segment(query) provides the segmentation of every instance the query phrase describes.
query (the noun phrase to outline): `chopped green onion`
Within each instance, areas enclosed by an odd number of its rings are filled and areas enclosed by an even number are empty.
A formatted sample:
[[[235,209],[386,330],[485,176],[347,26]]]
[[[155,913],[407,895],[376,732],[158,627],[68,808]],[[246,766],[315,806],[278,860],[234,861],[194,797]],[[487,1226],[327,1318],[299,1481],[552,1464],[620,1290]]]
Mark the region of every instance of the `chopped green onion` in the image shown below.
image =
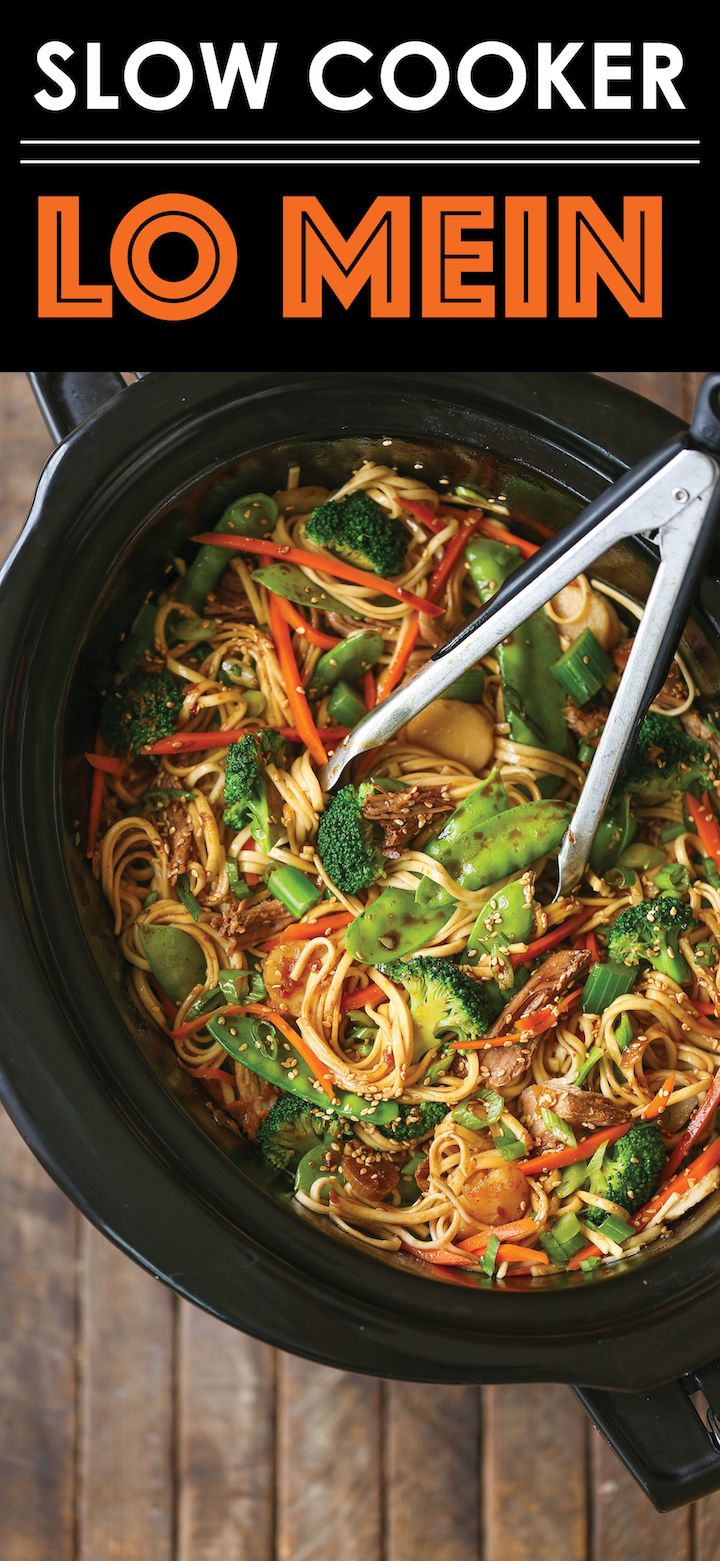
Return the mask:
[[[505,1160],[511,1161],[526,1154],[525,1144],[503,1125],[500,1133],[493,1136],[493,1146]]]
[[[577,1141],[575,1134],[569,1124],[559,1117],[557,1113],[544,1106],[541,1112],[544,1124],[548,1131],[569,1147],[576,1147]]]
[[[612,664],[590,628],[585,628],[564,654],[552,666],[553,675],[577,704],[584,705],[602,688],[612,669]]]
[[[582,1234],[577,1216],[572,1212],[566,1212],[557,1220],[552,1233],[557,1241],[564,1245]]]
[[[574,1081],[574,1086],[581,1087],[585,1080],[596,1064],[603,1056],[603,1049],[599,1046],[595,1044],[587,1054],[582,1064]]]
[[[597,1227],[600,1233],[609,1239],[620,1244],[635,1234],[634,1226],[616,1215],[607,1213]]]
[[[686,832],[686,826],[683,822],[679,822],[668,825],[660,831],[660,837],[661,841],[668,843],[673,841]]]
[[[666,865],[655,875],[654,880],[655,886],[664,891],[668,891],[675,895],[683,894],[689,887],[692,879],[686,867],[677,861]]]
[[[219,679],[223,684],[241,685],[251,689],[257,689],[257,677],[255,671],[238,658],[228,657],[221,662]]]
[[[353,727],[359,723],[367,713],[367,709],[364,703],[346,681],[341,679],[334,686],[328,698],[327,703],[328,714],[337,725]]]
[[[500,1238],[494,1235],[489,1238],[487,1245],[480,1259],[480,1266],[485,1274],[492,1275],[495,1269],[498,1251],[500,1246]]]
[[[247,898],[251,892],[250,887],[243,876],[241,876],[237,863],[233,858],[228,857],[226,860],[226,869],[229,886],[233,894],[241,900]]]
[[[577,755],[578,761],[581,765],[590,764],[594,757],[596,749],[592,744],[583,741],[578,744]]]
[[[253,717],[257,717],[263,714],[266,704],[266,697],[260,690],[249,688],[245,690],[244,698],[247,709],[247,714]]]
[[[293,867],[284,866],[271,873],[267,881],[267,886],[271,894],[298,920],[321,899],[321,892],[305,873]]]
[[[236,1003],[246,998],[248,989],[248,971],[241,969],[223,969],[218,972],[218,986],[226,1002]]]
[[[627,847],[619,857],[619,865],[633,868],[639,871],[647,871],[666,863],[666,855],[664,851],[645,843],[637,842]]]
[[[629,1044],[634,1040],[634,1030],[629,1016],[627,1012],[623,1011],[614,1027],[614,1034],[616,1042],[620,1051],[624,1051]]]
[[[488,1089],[479,1091],[479,1097],[485,1105],[486,1111],[483,1117],[478,1117],[472,1109],[473,1102],[466,1102],[455,1107],[452,1112],[452,1117],[460,1125],[474,1131],[483,1130],[499,1119],[505,1108],[505,1103],[502,1095],[496,1091]]]
[[[483,669],[479,667],[472,667],[462,674],[441,696],[445,699],[460,700],[470,703],[477,703],[481,700],[484,689],[485,677]]]
[[[716,864],[712,858],[706,857],[701,857],[702,869],[702,875],[704,879],[711,887],[720,888],[720,873]]]
[[[621,889],[633,886],[637,879],[637,873],[630,868],[617,866],[609,869],[605,875],[605,879],[609,886],[614,889]]]
[[[218,626],[217,621],[192,615],[180,616],[168,629],[168,639],[171,644],[194,644],[209,640],[216,634]]]
[[[638,976],[638,968],[611,961],[596,963],[592,966],[583,989],[582,1008],[585,1013],[600,1014],[617,998],[628,993],[632,988]]]
[[[696,962],[702,966],[708,966],[717,964],[720,952],[716,943],[710,940],[701,940],[693,946],[693,955]]]
[[[580,1270],[584,1272],[591,1272],[602,1260],[598,1255],[592,1255],[580,1263]]]
[[[562,1245],[556,1239],[553,1233],[549,1232],[545,1232],[540,1235],[539,1240],[540,1245],[543,1249],[554,1266],[561,1268],[566,1266],[568,1254]]]
[[[453,491],[457,497],[482,506],[494,505],[495,501],[490,498],[480,490],[469,484],[458,484]]]
[[[560,1199],[573,1195],[586,1180],[588,1175],[588,1162],[582,1161],[564,1168],[560,1182],[557,1188],[557,1194]]]
[[[156,890],[151,890],[144,899],[142,903],[143,909],[147,909],[159,899],[159,892]]]
[[[198,921],[201,915],[201,907],[199,902],[191,890],[189,885],[189,881],[187,875],[183,874],[178,877],[176,886],[179,898],[191,917],[193,921]]]

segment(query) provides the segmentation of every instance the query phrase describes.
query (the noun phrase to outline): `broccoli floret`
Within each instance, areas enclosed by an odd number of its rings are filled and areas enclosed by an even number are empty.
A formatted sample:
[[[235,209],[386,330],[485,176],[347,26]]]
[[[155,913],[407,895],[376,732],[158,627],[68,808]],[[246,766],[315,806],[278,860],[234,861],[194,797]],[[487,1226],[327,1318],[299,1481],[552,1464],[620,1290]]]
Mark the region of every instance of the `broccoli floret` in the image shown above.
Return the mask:
[[[637,965],[641,959],[647,961],[657,970],[681,984],[689,979],[690,971],[678,948],[678,939],[694,922],[689,906],[675,896],[663,895],[652,901],[644,900],[622,911],[611,927],[608,942],[608,956],[611,961],[628,965]]]
[[[306,536],[319,545],[329,548],[359,567],[387,577],[399,574],[403,571],[409,536],[404,526],[390,515],[373,499],[361,491],[341,500],[330,500],[315,509],[306,524]]]
[[[266,1162],[278,1172],[293,1174],[298,1161],[326,1135],[327,1121],[323,1114],[301,1097],[286,1093],[274,1104],[260,1126],[257,1140],[258,1146]]]
[[[348,784],[335,795],[320,820],[317,833],[317,850],[331,881],[343,892],[353,894],[370,887],[376,880],[381,870],[383,861],[381,846],[382,832],[380,827],[362,815],[363,794],[369,788]]]
[[[433,1101],[422,1101],[415,1104],[399,1104],[399,1116],[381,1129],[384,1135],[400,1142],[420,1140],[429,1136],[448,1113],[448,1106],[441,1102]]]
[[[658,1125],[653,1122],[632,1126],[627,1133],[608,1149],[597,1168],[590,1174],[590,1188],[596,1194],[618,1204],[629,1211],[637,1211],[649,1200],[666,1159],[666,1152]],[[587,1223],[598,1226],[606,1216],[606,1210],[589,1205],[584,1212]]]
[[[622,784],[626,791],[642,793],[643,799],[649,801],[661,800],[675,791],[685,792],[696,784],[705,789],[720,785],[720,765],[708,744],[691,737],[677,720],[651,712],[643,722]]]
[[[185,686],[180,680],[165,672],[159,674],[136,672],[106,695],[100,714],[100,730],[111,753],[136,753],[173,733],[184,698]]]
[[[278,733],[270,729],[246,734],[239,742],[231,745],[227,753],[224,793],[225,808],[223,821],[237,831],[250,824],[254,841],[262,851],[269,852],[277,837],[279,827],[271,815],[272,790],[265,771],[264,761],[270,761],[277,765],[286,764],[289,754],[288,745]]]
[[[405,987],[409,997],[414,1030],[414,1061],[439,1045],[440,1033],[453,1031],[461,1041],[482,1037],[492,1020],[491,1005],[484,984],[462,970],[450,959],[442,957],[419,956],[406,961],[395,961],[382,967],[385,974]]]

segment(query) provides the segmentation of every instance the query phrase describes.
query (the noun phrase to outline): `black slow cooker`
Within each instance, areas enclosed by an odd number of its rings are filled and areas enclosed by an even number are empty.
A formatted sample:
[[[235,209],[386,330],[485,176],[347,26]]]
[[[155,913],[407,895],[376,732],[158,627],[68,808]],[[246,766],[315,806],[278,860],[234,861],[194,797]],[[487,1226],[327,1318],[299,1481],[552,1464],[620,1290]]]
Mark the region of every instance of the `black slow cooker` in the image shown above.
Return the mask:
[[[433,485],[464,479],[507,494],[511,512],[560,528],[609,482],[681,428],[675,418],[625,391],[586,374],[362,373],[149,373],[127,388],[119,374],[42,372],[32,377],[42,408],[59,444],[43,472],[28,523],[3,573],[0,588],[3,831],[0,893],[5,1020],[0,1041],[1,1088],[8,1111],[42,1163],[87,1216],[148,1271],[235,1327],[324,1363],[383,1376],[438,1382],[562,1381],[577,1386],[588,1408],[658,1506],[675,1506],[720,1486],[720,1198],[690,1216],[671,1241],[652,1247],[642,1259],[593,1272],[511,1283],[489,1292],[443,1281],[406,1258],[378,1256],[299,1215],[267,1178],[258,1159],[219,1125],[125,991],[106,907],[78,844],[84,823],[87,748],[118,640],[168,559],[244,492],[284,486],[289,461],[300,461],[305,482],[337,483],[363,456],[422,470]],[[720,557],[687,631],[688,648],[709,690],[720,682]],[[602,574],[643,597],[655,563],[649,544],[622,547],[602,563]]]

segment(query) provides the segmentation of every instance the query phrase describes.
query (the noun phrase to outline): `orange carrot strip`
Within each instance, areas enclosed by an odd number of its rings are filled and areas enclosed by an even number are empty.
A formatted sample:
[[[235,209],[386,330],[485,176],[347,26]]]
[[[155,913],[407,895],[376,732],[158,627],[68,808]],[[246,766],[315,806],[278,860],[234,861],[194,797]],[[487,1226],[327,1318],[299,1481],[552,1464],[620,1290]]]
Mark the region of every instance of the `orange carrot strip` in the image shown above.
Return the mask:
[[[673,1092],[675,1085],[676,1074],[672,1071],[664,1081],[654,1098],[645,1109],[642,1114],[643,1119],[649,1120],[657,1117],[664,1111]]]
[[[340,1007],[342,1013],[363,1008],[368,1004],[374,1006],[378,1003],[387,1001],[387,995],[381,987],[374,983],[371,983],[350,993],[344,994],[341,1000]]]
[[[544,1251],[533,1248],[520,1246],[508,1243],[501,1243],[496,1255],[496,1262],[522,1263],[526,1265],[541,1266],[549,1264],[549,1258]]]
[[[627,1123],[602,1130],[590,1135],[575,1146],[570,1146],[558,1151],[552,1151],[527,1160],[518,1162],[518,1167],[526,1175],[540,1174],[544,1171],[576,1163],[590,1157],[601,1144],[614,1142],[628,1132],[633,1123]]]
[[[459,524],[457,532],[445,544],[443,556],[433,569],[428,582],[428,600],[437,601],[455,565],[475,531],[482,528],[476,520],[468,521],[462,520]]]
[[[600,1249],[590,1242],[572,1255],[568,1261],[566,1266],[568,1270],[576,1270],[580,1268],[583,1262],[594,1256],[602,1257],[604,1255]]]
[[[488,519],[484,519],[476,523],[476,529],[486,537],[517,548],[524,558],[531,558],[539,549],[538,545],[515,535],[493,521]]]
[[[103,769],[98,767],[93,769],[88,817],[86,855],[88,859],[92,859],[97,841],[106,783],[106,775]],[[96,755],[102,757],[106,755],[106,745],[102,737],[99,733],[96,739]]]
[[[258,728],[254,725],[241,728],[205,731],[177,732],[142,750],[144,754],[158,755],[185,752],[202,751],[225,747],[242,740],[249,730]],[[336,744],[349,734],[350,727],[320,727],[316,728],[325,742],[331,745]],[[278,727],[278,733],[289,741],[302,742],[303,738],[297,727]]]
[[[201,533],[192,538],[193,542],[279,559],[292,563],[369,588],[381,595],[389,595],[422,613],[431,616],[441,615],[442,608],[394,583],[368,571],[361,570],[325,553],[319,554],[267,539],[219,533]]]
[[[491,1038],[483,1038],[470,1042],[459,1041],[451,1044],[451,1050],[482,1050],[528,1039],[530,1035],[536,1035],[552,1027],[563,1012],[572,1007],[582,995],[582,988],[578,988],[552,1007],[545,1008],[518,1020],[516,1029]]]
[[[390,661],[380,675],[377,687],[377,702],[382,701],[400,682],[406,670],[417,640],[420,625],[417,613],[405,620],[399,635]]]
[[[537,1230],[536,1222],[529,1216],[505,1225],[486,1229],[462,1240],[457,1244],[461,1250],[478,1253],[483,1251],[492,1237],[497,1236],[503,1239],[518,1239],[524,1236],[534,1234]]]
[[[696,1108],[678,1142],[668,1159],[660,1182],[665,1182],[677,1171],[698,1138],[720,1106],[720,1071],[717,1071],[703,1099]]]
[[[511,954],[509,959],[514,968],[553,948],[576,932],[584,922],[593,914],[589,907],[567,920],[528,945],[525,951]]]
[[[250,1014],[263,1018],[280,1031],[305,1061],[320,1083],[324,1091],[333,1100],[335,1096],[335,1088],[332,1077],[324,1065],[305,1041],[287,1022],[284,1018],[267,1004],[230,1004],[203,1015],[176,1028],[172,1032],[173,1038],[182,1038],[195,1032],[206,1025],[210,1018],[229,1017]]]
[[[642,1230],[664,1206],[673,1193],[683,1194],[694,1186],[712,1169],[720,1162],[720,1137],[716,1137],[696,1158],[686,1169],[665,1183],[653,1197],[635,1216],[633,1222],[636,1229]]]
[[[377,689],[375,675],[371,668],[364,673],[363,680],[363,696],[365,705],[367,710],[372,710],[377,702]]]
[[[124,768],[124,761],[120,758],[97,752],[94,753],[86,752],[85,757],[89,763],[94,769],[102,771],[107,774],[121,774]]]
[[[277,595],[269,594],[270,625],[287,696],[297,729],[305,745],[317,764],[324,765],[327,761],[327,754],[315,724],[301,680],[291,643],[290,628],[282,609],[286,604]]]
[[[319,918],[311,923],[302,922],[290,925],[258,946],[267,952],[288,942],[307,940],[316,936],[329,936],[348,925],[355,918],[351,912],[332,913],[324,918]]]
[[[277,601],[282,604],[280,609],[288,624],[310,643],[324,649],[333,649],[340,643],[339,639],[324,632],[310,624],[296,606],[280,596]]]
[[[427,1250],[416,1247],[409,1243],[401,1241],[402,1249],[418,1260],[429,1264],[452,1267],[475,1268],[477,1264],[474,1258],[465,1256],[459,1253],[441,1249],[435,1249]]]

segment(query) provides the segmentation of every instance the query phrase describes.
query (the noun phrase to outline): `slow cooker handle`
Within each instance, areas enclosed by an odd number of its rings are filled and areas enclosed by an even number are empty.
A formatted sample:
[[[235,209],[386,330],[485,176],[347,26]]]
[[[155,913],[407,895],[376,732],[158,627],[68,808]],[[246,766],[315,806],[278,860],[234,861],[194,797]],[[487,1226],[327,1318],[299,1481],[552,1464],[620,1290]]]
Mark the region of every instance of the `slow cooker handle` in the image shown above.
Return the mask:
[[[642,1393],[576,1388],[576,1393],[599,1430],[660,1512],[698,1500],[720,1489],[720,1359],[675,1382]]]
[[[95,371],[28,372],[28,378],[46,424],[54,440],[59,443],[95,412],[99,411],[108,401],[126,388],[121,373]]]

